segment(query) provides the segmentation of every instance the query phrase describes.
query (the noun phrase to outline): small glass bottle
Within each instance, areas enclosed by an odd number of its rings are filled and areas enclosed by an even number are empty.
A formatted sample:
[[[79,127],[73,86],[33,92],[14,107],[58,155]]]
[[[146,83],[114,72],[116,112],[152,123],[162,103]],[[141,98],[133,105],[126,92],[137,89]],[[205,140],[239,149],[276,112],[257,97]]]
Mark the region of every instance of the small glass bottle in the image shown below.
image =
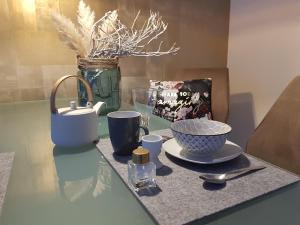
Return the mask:
[[[142,189],[152,187],[156,187],[155,177],[156,175],[156,165],[152,162],[149,161],[149,152],[148,150],[141,147],[139,147],[133,151],[132,158],[133,159],[128,162],[128,181],[130,186],[136,191],[138,191]]]

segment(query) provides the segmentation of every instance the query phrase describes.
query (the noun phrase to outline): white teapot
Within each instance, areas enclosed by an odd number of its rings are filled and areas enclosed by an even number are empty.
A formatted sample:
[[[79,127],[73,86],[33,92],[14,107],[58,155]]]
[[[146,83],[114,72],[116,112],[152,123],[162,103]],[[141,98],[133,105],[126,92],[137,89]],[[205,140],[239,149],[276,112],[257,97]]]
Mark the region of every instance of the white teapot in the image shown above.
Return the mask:
[[[93,107],[93,96],[91,88],[88,82],[82,78],[78,76],[74,75],[68,75],[60,78],[55,84],[52,90],[50,99],[51,119],[51,136],[53,143],[59,146],[70,147],[75,147],[80,146],[94,142],[98,141],[99,137],[98,138],[97,131],[98,123],[97,121],[101,106],[103,106],[104,102],[99,102]],[[79,79],[85,86],[87,91],[88,97],[88,101],[86,107],[78,107],[75,101],[71,101],[69,107],[61,108],[57,109],[55,103],[55,98],[57,90],[60,84],[65,80],[73,77]]]

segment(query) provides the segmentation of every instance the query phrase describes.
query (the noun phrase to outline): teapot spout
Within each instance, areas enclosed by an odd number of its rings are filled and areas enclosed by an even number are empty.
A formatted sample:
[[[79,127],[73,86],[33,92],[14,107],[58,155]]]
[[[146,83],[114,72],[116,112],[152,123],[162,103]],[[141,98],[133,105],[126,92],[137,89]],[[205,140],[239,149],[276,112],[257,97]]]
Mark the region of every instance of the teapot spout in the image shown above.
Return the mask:
[[[100,110],[103,105],[107,105],[106,104],[105,102],[97,102],[93,107],[93,108],[98,116],[99,114],[101,110]]]

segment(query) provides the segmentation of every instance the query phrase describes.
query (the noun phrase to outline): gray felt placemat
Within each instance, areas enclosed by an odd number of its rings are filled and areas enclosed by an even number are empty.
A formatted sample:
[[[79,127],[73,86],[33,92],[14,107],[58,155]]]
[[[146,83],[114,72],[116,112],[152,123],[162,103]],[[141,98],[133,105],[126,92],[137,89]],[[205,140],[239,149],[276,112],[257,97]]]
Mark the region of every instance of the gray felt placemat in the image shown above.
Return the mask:
[[[2,210],[2,205],[3,205],[6,192],[10,174],[13,162],[14,157],[14,153],[0,153],[0,215]]]
[[[202,165],[189,163],[175,158],[162,151],[159,157],[161,161],[165,166],[158,170],[156,179],[159,188],[154,190],[143,193],[134,193],[159,224],[168,225],[184,224],[204,217],[270,192],[299,180],[299,177],[277,167],[246,154],[244,154],[233,160],[224,163],[213,165]],[[230,181],[223,186],[207,185],[199,178],[199,172],[225,172],[229,170],[245,167],[251,165],[265,165],[267,168]],[[127,185],[127,160],[131,157],[122,157],[113,155],[113,150],[109,139],[101,139],[97,146],[100,151],[124,181]],[[171,136],[171,131],[169,129],[152,132],[158,134]]]

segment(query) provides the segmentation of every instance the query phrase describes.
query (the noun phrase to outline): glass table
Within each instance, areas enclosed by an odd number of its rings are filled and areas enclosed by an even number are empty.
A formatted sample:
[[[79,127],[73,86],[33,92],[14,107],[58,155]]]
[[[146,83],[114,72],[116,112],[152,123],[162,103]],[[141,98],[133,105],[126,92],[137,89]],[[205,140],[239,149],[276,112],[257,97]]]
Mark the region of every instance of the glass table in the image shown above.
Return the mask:
[[[79,225],[86,224],[91,225],[98,224],[113,225],[117,224],[128,225],[156,224],[152,218],[108,164],[94,145],[87,146],[83,148],[75,148],[71,149],[55,147],[51,141],[50,134],[50,113],[48,101],[29,102],[6,104],[0,104],[0,152],[15,152],[13,167],[0,220],[0,225]],[[245,225],[250,224],[296,224],[300,219],[299,209],[300,205],[300,184],[298,183],[286,187],[282,189],[203,219],[193,224],[208,224],[212,225],[241,224]],[[161,119],[153,119],[150,123],[150,130],[167,128],[170,123]],[[106,116],[101,116],[99,120],[99,133],[102,139],[108,136]]]

